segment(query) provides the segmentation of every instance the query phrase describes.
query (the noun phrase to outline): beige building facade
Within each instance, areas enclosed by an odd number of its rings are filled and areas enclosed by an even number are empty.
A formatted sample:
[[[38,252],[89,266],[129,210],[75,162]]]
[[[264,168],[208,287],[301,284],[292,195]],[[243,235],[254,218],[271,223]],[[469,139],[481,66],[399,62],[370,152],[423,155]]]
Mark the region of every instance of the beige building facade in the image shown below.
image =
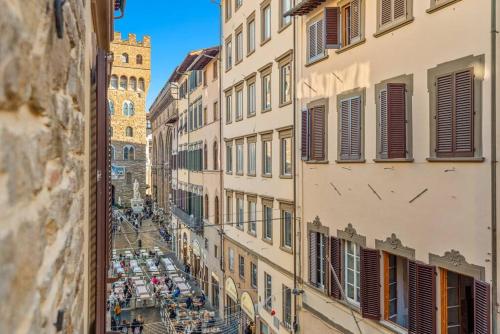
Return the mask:
[[[488,1],[396,1],[325,1],[302,1],[291,11],[297,26],[297,121],[300,135],[300,155],[297,210],[303,221],[300,232],[302,249],[300,278],[303,283],[300,301],[300,326],[303,333],[349,332],[378,333],[492,333],[491,301],[496,294],[493,267],[494,255],[491,212],[492,104],[492,62],[490,27],[491,8]],[[472,24],[461,24],[472,17],[480,18]]]
[[[145,35],[142,41],[137,39],[135,34],[130,34],[124,40],[119,32],[115,32],[114,40],[111,44],[111,50],[113,57],[113,64],[108,93],[109,107],[111,118],[111,147],[113,203],[125,207],[131,207],[130,200],[133,196],[133,185],[135,180],[139,181],[141,197],[145,197],[147,182],[146,172],[147,158],[147,130],[146,99],[150,81],[151,61],[151,38]]]

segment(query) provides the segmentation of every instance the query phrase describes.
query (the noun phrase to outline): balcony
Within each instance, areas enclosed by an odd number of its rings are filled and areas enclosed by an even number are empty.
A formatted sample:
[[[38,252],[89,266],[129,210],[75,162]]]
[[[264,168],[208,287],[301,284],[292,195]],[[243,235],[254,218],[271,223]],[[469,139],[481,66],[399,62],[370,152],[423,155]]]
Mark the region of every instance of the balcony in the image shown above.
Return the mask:
[[[190,229],[194,231],[196,233],[203,234],[203,232],[204,224],[203,219],[190,215],[181,209],[174,205],[172,208],[172,213],[180,220]]]

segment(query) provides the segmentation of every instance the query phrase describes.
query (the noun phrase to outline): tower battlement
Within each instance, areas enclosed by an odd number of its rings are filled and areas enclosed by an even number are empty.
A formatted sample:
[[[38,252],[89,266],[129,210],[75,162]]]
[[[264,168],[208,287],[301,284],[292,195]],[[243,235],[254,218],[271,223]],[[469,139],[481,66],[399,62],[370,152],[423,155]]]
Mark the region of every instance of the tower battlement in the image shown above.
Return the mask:
[[[150,47],[151,45],[151,37],[147,35],[143,36],[143,40],[137,40],[137,38],[136,34],[130,33],[128,34],[127,39],[122,39],[122,34],[119,32],[114,31],[114,36],[113,43],[120,44],[143,47]]]

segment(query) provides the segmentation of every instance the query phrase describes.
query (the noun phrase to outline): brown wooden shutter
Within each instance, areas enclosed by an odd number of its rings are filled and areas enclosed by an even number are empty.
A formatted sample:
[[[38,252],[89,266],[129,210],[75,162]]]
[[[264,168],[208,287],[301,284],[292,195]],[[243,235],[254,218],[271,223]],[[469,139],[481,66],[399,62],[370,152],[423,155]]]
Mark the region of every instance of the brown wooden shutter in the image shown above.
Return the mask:
[[[406,17],[406,4],[408,0],[393,0],[394,2],[394,20],[396,20],[401,19]]]
[[[340,7],[326,7],[324,11],[325,32],[324,36],[325,40],[325,48],[330,49],[338,49],[341,47],[340,32]]]
[[[359,96],[351,99],[351,107],[350,130],[350,147],[351,155],[350,159],[355,160],[359,160],[361,157],[361,99]]]
[[[309,281],[315,285],[317,284],[317,233],[315,232],[310,232],[309,235]]]
[[[341,239],[333,237],[330,237],[330,258],[331,264],[340,282],[342,282],[341,263],[341,253],[342,255],[341,246]],[[340,288],[337,283],[333,274],[328,266],[328,272],[330,272],[330,294],[333,298],[340,299],[342,298]]]
[[[418,263],[414,261],[408,261],[409,293],[409,306],[408,311],[409,325],[408,329],[410,334],[436,334],[436,276],[435,267]]]
[[[488,283],[476,280],[474,282],[474,334],[490,334],[490,286]]]
[[[393,0],[381,0],[381,12],[380,23],[382,26],[392,21],[392,4]]]
[[[350,34],[351,40],[356,40],[360,38],[361,36],[361,21],[360,16],[361,18],[360,7],[360,0],[352,0],[350,5],[351,7],[351,11]]]
[[[308,109],[303,109],[301,115],[301,152],[302,160],[306,160],[305,161],[309,160],[310,137],[310,113]]]
[[[361,280],[360,284],[361,300],[360,300],[362,315],[365,318],[376,320],[380,320],[380,260],[379,251],[374,249],[361,248],[360,257],[360,272]]]
[[[349,100],[342,100],[340,104],[340,156],[341,160],[345,160],[349,159],[350,155],[350,139],[349,132],[350,114],[349,116],[350,109]]]
[[[453,150],[453,78],[452,74],[438,77],[436,84],[436,154],[439,156],[448,156],[452,154]]]
[[[387,158],[388,156],[388,110],[387,93],[387,89],[385,89],[380,92],[379,98],[380,104],[379,126],[380,140],[380,154],[382,158]]]
[[[454,112],[455,116],[454,122],[455,128],[455,151],[457,155],[464,156],[473,156],[473,74],[472,70],[465,70],[455,74],[454,81],[455,108]]]
[[[310,157],[312,160],[321,161],[325,160],[325,120],[326,122],[325,113],[325,106],[319,106],[312,109],[311,116],[311,146]]]
[[[406,158],[406,88],[405,84],[394,84],[392,83],[387,85],[387,111],[388,139],[387,137],[388,145],[388,158]]]

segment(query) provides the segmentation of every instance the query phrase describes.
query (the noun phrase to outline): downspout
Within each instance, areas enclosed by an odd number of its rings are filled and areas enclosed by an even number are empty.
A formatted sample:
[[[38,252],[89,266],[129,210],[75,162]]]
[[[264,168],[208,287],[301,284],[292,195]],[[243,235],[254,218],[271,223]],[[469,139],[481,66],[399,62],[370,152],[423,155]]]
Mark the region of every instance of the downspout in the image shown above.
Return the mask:
[[[491,0],[491,74],[492,72],[491,79],[491,204],[492,208],[491,215],[491,233],[492,255],[492,306],[491,310],[492,314],[492,333],[497,333],[497,311],[498,307],[497,298],[497,217],[497,174],[496,170],[497,166],[496,145],[496,61],[496,39],[498,32],[496,29],[496,0]]]
[[[293,146],[292,155],[293,165],[292,169],[294,174],[293,183],[294,220],[293,233],[294,231],[293,256],[293,281],[294,301],[293,310],[294,318],[292,328],[292,333],[295,333],[298,325],[297,308],[298,303],[297,299],[298,295],[297,281],[297,246],[298,242],[297,237],[297,177],[296,149],[297,151],[296,142],[297,133],[296,124],[296,73],[296,17],[292,16],[293,21],[292,25],[293,29],[293,37],[292,60],[293,65],[292,84],[293,100],[292,104],[293,112],[293,138],[292,136]]]
[[[222,226],[219,231],[220,237],[220,268],[223,274],[223,280],[224,278],[224,269],[223,256],[224,252],[223,245],[224,223],[223,206],[224,201],[223,198],[223,179],[222,152],[223,131],[222,126],[222,55],[223,36],[222,19],[222,4],[221,0],[218,4],[219,8],[219,39],[218,68],[219,97],[218,109],[219,135],[219,151],[218,162],[220,174],[219,180],[220,186],[219,206],[220,208],[219,214],[220,224]]]

